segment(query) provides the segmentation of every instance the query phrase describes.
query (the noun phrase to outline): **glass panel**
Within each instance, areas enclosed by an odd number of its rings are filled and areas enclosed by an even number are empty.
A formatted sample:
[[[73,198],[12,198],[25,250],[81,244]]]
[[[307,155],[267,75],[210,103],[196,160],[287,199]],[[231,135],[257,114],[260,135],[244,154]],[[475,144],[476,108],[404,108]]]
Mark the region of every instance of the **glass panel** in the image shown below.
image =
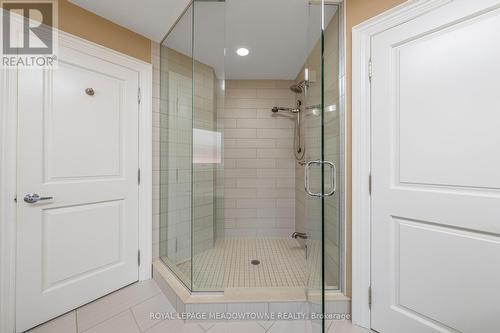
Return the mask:
[[[323,69],[324,85],[323,89],[324,107],[323,119],[324,123],[323,143],[324,159],[335,164],[336,192],[331,196],[326,196],[324,202],[324,238],[325,268],[324,277],[325,288],[332,290],[338,290],[341,286],[341,276],[340,272],[342,253],[341,220],[342,222],[343,207],[341,199],[343,195],[344,168],[342,147],[343,127],[343,117],[340,90],[340,51],[339,47],[340,11],[337,5],[326,4],[324,9],[325,15],[324,46],[323,53],[324,62]],[[330,168],[325,167],[325,192],[330,189]]]
[[[321,110],[322,96],[322,61],[321,57],[322,53],[321,19],[322,15],[322,7],[320,3],[309,3],[309,12],[308,41],[311,51],[307,59],[303,75],[307,83],[305,94],[303,121],[305,141],[305,162],[322,161],[322,114]],[[304,170],[308,174],[309,184],[305,198],[306,230],[308,237],[305,243],[306,251],[306,288],[307,296],[310,306],[310,316],[323,312],[323,259],[322,255],[323,247],[322,231],[323,227],[322,215],[323,211],[321,194],[322,194],[322,164],[312,164]],[[322,319],[312,319],[313,332],[322,332]],[[314,193],[320,196],[314,196],[310,193]]]
[[[160,257],[187,287],[191,288],[191,250],[192,237],[191,232],[192,154],[192,139],[193,75],[192,42],[193,6],[191,5],[184,14],[161,45],[160,55],[161,59],[160,118],[160,251]]]
[[[303,128],[305,143],[305,162],[318,161],[305,168],[309,180],[308,192],[305,198],[306,230],[308,237],[306,244],[306,281],[307,297],[310,304],[311,320],[314,332],[324,332],[325,323],[322,316],[313,317],[325,313],[325,288],[338,289],[340,284],[339,276],[340,252],[340,196],[338,192],[331,196],[327,195],[333,188],[333,181],[340,178],[341,167],[340,144],[339,93],[339,54],[338,41],[339,35],[338,6],[316,2],[309,2],[309,20],[308,39],[310,52],[303,73],[303,78],[306,83],[303,111]],[[335,177],[331,177],[333,165],[335,169]],[[337,190],[343,187],[336,183]]]
[[[193,65],[193,80],[194,97],[192,126],[193,130],[192,202],[192,273],[193,291],[223,291],[224,265],[223,255],[217,242],[222,238],[220,223],[223,223],[223,209],[219,206],[222,202],[223,191],[222,178],[223,173],[222,154],[222,124],[218,116],[223,107],[224,60],[225,12],[225,2],[194,0]]]

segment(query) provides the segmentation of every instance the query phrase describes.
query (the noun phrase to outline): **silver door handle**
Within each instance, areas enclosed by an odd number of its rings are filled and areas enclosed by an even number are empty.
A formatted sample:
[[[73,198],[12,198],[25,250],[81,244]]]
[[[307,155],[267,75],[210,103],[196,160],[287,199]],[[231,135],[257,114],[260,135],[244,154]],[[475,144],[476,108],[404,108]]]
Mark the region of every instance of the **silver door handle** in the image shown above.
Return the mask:
[[[330,188],[329,192],[325,193],[325,196],[331,196],[335,194],[336,190],[336,167],[334,163],[329,161],[324,161],[323,163],[329,166],[331,171],[330,174],[330,179],[331,183],[330,184]]]
[[[310,166],[313,165],[321,165],[323,161],[319,160],[314,160],[316,161],[310,161],[305,164],[305,180],[304,178],[305,186],[305,190],[309,195],[317,197],[321,197],[322,195],[322,193],[315,193],[310,190],[310,176],[309,178]]]
[[[309,195],[317,197],[330,196],[334,195],[336,188],[336,168],[334,163],[327,161],[316,160],[314,161],[310,161],[305,164],[305,190]],[[310,166],[314,164],[315,165],[320,165],[325,164],[329,166],[331,171],[330,172],[330,187],[329,191],[324,194],[320,193],[315,193],[310,190],[310,176],[309,178]]]
[[[38,194],[34,193],[29,193],[24,196],[24,200],[27,204],[28,203],[32,204],[42,200],[50,200],[54,198],[52,197],[40,197]]]

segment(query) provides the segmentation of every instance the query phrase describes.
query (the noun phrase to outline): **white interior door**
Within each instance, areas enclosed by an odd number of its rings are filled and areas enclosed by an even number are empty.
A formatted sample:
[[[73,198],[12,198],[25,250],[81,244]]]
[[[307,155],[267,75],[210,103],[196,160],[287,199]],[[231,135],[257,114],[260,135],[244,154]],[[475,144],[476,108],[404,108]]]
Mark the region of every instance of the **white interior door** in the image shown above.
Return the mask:
[[[445,332],[491,333],[500,331],[500,69],[500,0],[456,0],[442,1],[443,5],[415,19],[379,34],[372,39],[373,78],[372,83],[372,310],[372,328],[382,333],[410,333]]]
[[[138,280],[138,105],[137,96],[140,73],[67,47],[60,46],[58,68],[53,70],[20,70],[18,82],[18,237],[16,287],[16,331],[23,331]],[[30,193],[53,198],[33,203],[25,202],[24,197]]]

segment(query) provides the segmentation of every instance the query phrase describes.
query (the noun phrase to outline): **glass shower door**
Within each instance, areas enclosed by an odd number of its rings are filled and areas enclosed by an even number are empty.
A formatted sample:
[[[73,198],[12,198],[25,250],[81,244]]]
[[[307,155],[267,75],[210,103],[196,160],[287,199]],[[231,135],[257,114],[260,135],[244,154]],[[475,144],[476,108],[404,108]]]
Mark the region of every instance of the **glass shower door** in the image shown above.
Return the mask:
[[[225,3],[218,1],[193,0],[161,44],[160,53],[160,150],[159,176],[161,185],[159,189],[160,205],[159,246],[160,258],[191,292],[203,292],[224,291],[225,266],[224,254],[217,240],[224,239],[223,182],[223,153],[222,149],[224,96],[224,63]]]
[[[329,262],[335,256],[330,245],[331,234],[340,235],[333,230],[340,227],[340,219],[339,210],[335,211],[330,208],[340,206],[333,203],[340,197],[336,195],[339,163],[334,158],[340,144],[339,140],[331,140],[340,136],[338,119],[334,118],[339,95],[338,74],[339,63],[338,40],[339,36],[338,5],[327,4],[323,1],[309,2],[309,25],[308,38],[311,50],[302,73],[305,87],[304,100],[301,112],[303,116],[303,130],[305,142],[304,169],[305,209],[307,238],[305,242],[306,248],[306,291],[312,328],[312,332],[326,332],[324,314],[326,313],[325,290],[332,285],[337,289],[339,285],[339,261]]]
[[[172,271],[187,288],[192,289],[191,268],[192,246],[192,214],[191,210],[192,190],[192,168],[191,157],[192,153],[193,89],[193,68],[192,45],[193,6],[190,5],[169,34],[162,42],[160,48],[160,110],[158,131],[160,136],[159,149],[159,160],[158,171],[160,180],[159,193],[159,257]]]

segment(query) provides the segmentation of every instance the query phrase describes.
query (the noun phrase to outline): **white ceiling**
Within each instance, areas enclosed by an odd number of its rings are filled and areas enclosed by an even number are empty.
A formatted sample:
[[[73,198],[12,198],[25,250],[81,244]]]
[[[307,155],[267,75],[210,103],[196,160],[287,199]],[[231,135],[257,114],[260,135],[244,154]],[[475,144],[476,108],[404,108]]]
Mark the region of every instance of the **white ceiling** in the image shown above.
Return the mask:
[[[190,2],[189,0],[117,0],[68,0],[71,2],[83,8],[142,35],[157,42],[161,41],[166,34]]]
[[[218,77],[229,79],[294,79],[304,64],[307,56],[320,38],[321,14],[319,5],[309,5],[309,0],[226,0],[226,2],[211,2],[197,1],[195,6],[194,58],[215,68]],[[156,41],[160,41],[171,28],[188,4],[189,0],[144,0],[140,2],[133,0],[120,0],[121,6],[116,9],[116,0],[70,0],[76,4],[84,8]],[[187,55],[191,55],[192,12],[188,10],[171,32],[163,44]],[[324,20],[328,23],[336,10],[336,6],[327,6]],[[251,53],[245,57],[236,56],[235,50],[240,47],[247,47]]]

